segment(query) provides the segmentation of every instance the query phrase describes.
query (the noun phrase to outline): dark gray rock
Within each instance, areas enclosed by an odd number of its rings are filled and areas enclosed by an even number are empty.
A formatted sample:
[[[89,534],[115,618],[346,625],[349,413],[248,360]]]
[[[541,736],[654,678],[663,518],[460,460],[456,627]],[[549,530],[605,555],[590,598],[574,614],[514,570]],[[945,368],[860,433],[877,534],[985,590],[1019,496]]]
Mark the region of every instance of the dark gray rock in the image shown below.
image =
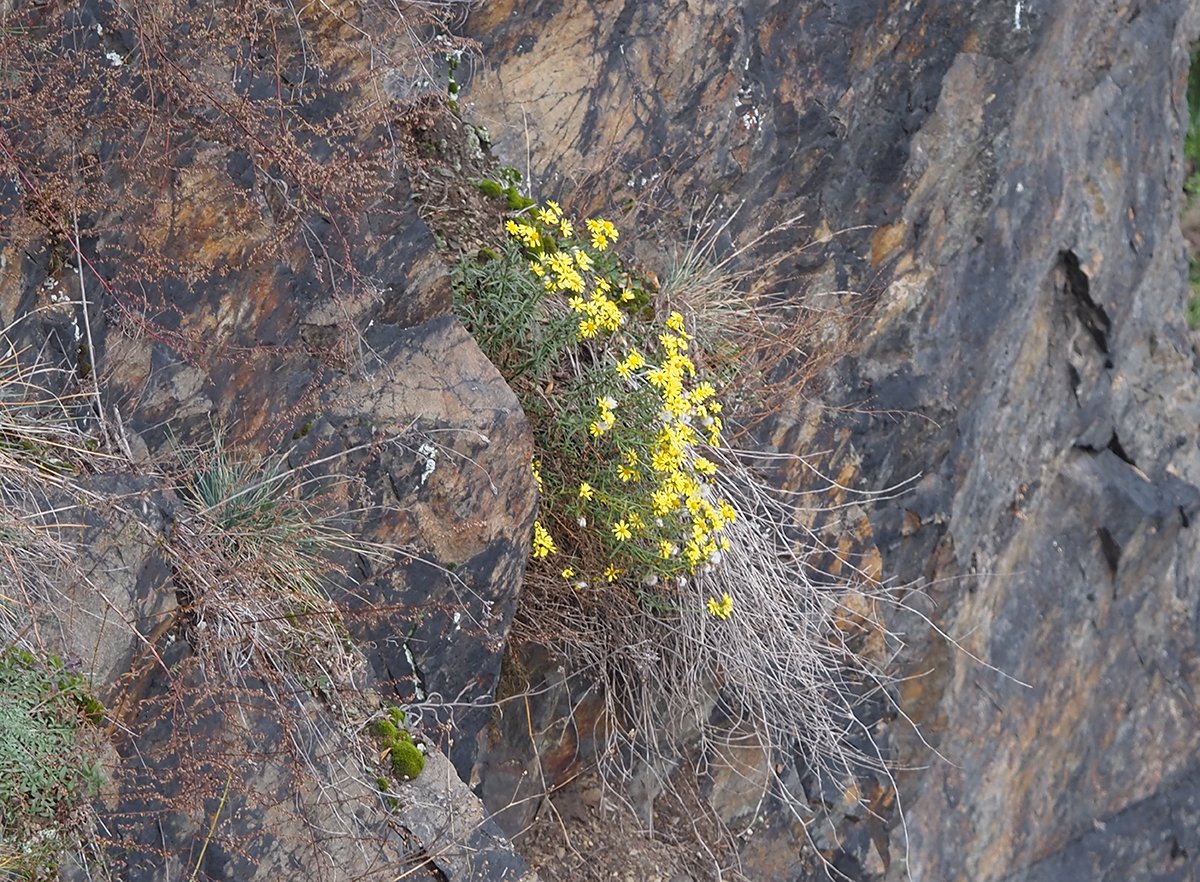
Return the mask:
[[[910,601],[960,644],[954,649],[915,616],[892,617],[908,643],[900,701],[941,757],[899,726],[891,727],[896,759],[919,767],[897,776],[906,826],[893,815],[891,837],[850,835],[859,822],[844,818],[834,863],[855,878],[981,879],[1062,878],[1107,872],[1125,878],[1184,878],[1200,864],[1182,790],[1196,770],[1197,544],[1194,527],[1200,471],[1195,428],[1200,418],[1194,339],[1183,322],[1186,265],[1179,227],[1187,54],[1200,22],[1185,2],[1031,4],[750,2],[736,7],[699,0],[683,4],[629,2],[603,11],[585,3],[540,4],[518,16],[510,3],[490,3],[467,23],[486,58],[467,94],[467,106],[493,133],[496,151],[518,164],[531,154],[539,196],[565,196],[587,211],[634,199],[650,207],[643,219],[683,212],[697,196],[745,206],[730,230],[743,240],[803,211],[810,230],[783,234],[782,249],[815,244],[785,261],[788,294],[798,302],[831,290],[864,292],[841,305],[867,311],[863,322],[838,341],[848,354],[826,380],[823,398],[860,414],[843,423],[863,485],[881,489],[918,476],[911,492],[870,510],[885,577],[925,587]],[[792,878],[785,861],[791,841],[743,848],[743,869],[756,879]],[[817,437],[812,408],[798,400],[766,434],[775,441]]]
[[[173,880],[199,872],[198,878],[217,880],[273,880],[297,872],[319,879],[422,879],[461,882],[517,882],[534,880],[444,756],[431,750],[423,772],[411,782],[392,782],[382,794],[375,780],[385,769],[373,752],[374,739],[347,728],[340,714],[299,690],[283,701],[273,684],[250,676],[237,683],[221,680],[180,642],[161,651],[167,667],[149,672],[129,728],[141,736],[116,742],[124,760],[99,809],[107,851],[96,865],[115,879]]]
[[[221,11],[187,0],[138,7],[90,2],[5,9],[4,175],[0,187],[0,323],[30,357],[64,370],[74,393],[98,376],[103,420],[90,403],[78,407],[77,428],[100,446],[125,440],[150,489],[180,481],[196,464],[178,451],[211,444],[216,428],[229,446],[265,459],[280,455],[312,482],[334,475],[325,513],[357,539],[388,551],[383,557],[347,551],[340,563],[350,577],[334,589],[337,625],[362,642],[378,676],[355,681],[405,704],[469,777],[519,590],[535,507],[528,428],[511,390],[450,314],[449,286],[430,234],[417,215],[396,138],[431,56],[441,58],[433,16],[383,3],[335,2],[284,15],[267,3]],[[370,791],[371,764],[328,700],[328,684],[279,670],[287,661],[248,654],[234,677],[207,654],[187,593],[154,551],[172,543],[170,526],[158,515],[139,520],[135,506],[89,518],[82,536],[94,553],[83,569],[104,584],[97,594],[81,583],[63,592],[71,607],[60,616],[64,647],[123,688],[110,711],[121,760],[105,815],[120,849],[119,874],[126,879],[189,878],[216,813],[229,820],[209,844],[197,879],[395,878],[413,866],[412,855],[450,848],[404,832]],[[456,857],[434,872],[456,879],[517,879],[522,867],[489,832],[455,827],[488,857],[475,865]],[[468,811],[475,798],[461,786],[443,791],[439,811]],[[237,573],[205,590],[236,590]],[[437,827],[432,808],[419,821],[428,835]],[[438,770],[448,787],[454,776],[444,761]]]

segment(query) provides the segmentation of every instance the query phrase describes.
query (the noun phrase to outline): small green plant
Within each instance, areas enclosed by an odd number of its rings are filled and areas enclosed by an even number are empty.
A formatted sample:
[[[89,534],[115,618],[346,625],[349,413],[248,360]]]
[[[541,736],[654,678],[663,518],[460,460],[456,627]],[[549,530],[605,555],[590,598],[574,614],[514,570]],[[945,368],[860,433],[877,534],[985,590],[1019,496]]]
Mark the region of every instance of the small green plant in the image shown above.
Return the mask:
[[[1184,150],[1184,158],[1187,165],[1187,175],[1184,186],[1185,191],[1193,200],[1200,192],[1200,47],[1193,51],[1191,58],[1187,91],[1187,101],[1189,116],[1188,127],[1185,135]]]
[[[395,778],[401,781],[413,780],[423,771],[425,763],[425,754],[413,740],[411,734],[403,727],[405,718],[402,709],[395,707],[390,707],[383,718],[375,721],[371,729],[384,750]],[[381,777],[376,780],[380,790],[387,791],[391,788],[386,778]]]
[[[87,801],[104,782],[90,740],[90,729],[103,718],[103,708],[90,693],[82,676],[68,672],[58,657],[40,657],[16,646],[0,651],[0,877],[38,879],[51,873],[60,853],[69,846],[88,815]]]
[[[486,197],[504,201],[508,210],[512,212],[522,211],[534,205],[534,200],[520,193],[520,186],[522,179],[521,173],[516,169],[510,166],[504,166],[499,170],[498,179],[484,178],[477,181],[476,186]]]
[[[205,634],[226,662],[227,673],[245,669],[251,655],[300,677],[297,682],[317,685],[335,682],[356,664],[338,608],[329,597],[328,588],[344,574],[334,560],[345,551],[377,560],[383,552],[349,535],[325,509],[325,495],[345,479],[320,475],[316,470],[334,456],[308,464],[307,468],[288,468],[282,456],[267,457],[229,447],[217,431],[211,449],[188,451],[191,468],[182,475],[178,491],[187,504],[172,535],[171,549],[180,587],[197,635]]]
[[[580,588],[621,582],[633,586],[645,602],[669,605],[677,582],[718,559],[729,543],[722,533],[736,517],[734,506],[717,492],[713,478],[718,466],[705,452],[721,445],[722,409],[716,386],[692,358],[694,340],[678,311],[659,318],[651,306],[649,284],[632,276],[608,249],[619,233],[607,219],[587,219],[579,232],[552,201],[525,219],[508,221],[509,242],[501,259],[480,272],[460,267],[460,313],[520,396],[536,430],[539,454],[532,467],[541,493],[541,516],[534,528],[533,559],[552,563],[560,578]],[[707,609],[721,619],[731,615],[731,601],[715,598]]]

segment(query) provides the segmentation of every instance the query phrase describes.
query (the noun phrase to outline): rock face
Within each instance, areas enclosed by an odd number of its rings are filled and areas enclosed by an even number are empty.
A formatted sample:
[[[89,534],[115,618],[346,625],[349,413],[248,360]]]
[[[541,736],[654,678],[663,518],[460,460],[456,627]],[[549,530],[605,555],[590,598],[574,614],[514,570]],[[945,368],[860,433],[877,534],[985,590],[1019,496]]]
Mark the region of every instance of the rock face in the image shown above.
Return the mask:
[[[121,769],[102,806],[119,879],[387,878],[520,879],[526,871],[458,779],[471,780],[510,831],[595,748],[593,696],[533,650],[522,659],[533,695],[487,725],[535,506],[525,422],[511,393],[454,319],[431,238],[411,206],[396,121],[439,71],[447,43],[408,42],[434,23],[382,2],[333,0],[283,16],[271,4],[247,2],[214,19],[207,4],[163,0],[125,5],[89,2],[6,6],[0,150],[0,324],[19,359],[66,370],[71,431],[126,456],[112,474],[78,476],[42,496],[52,514],[99,495],[113,502],[72,524],[86,578],[31,603],[48,648],[84,665],[108,701]],[[826,346],[842,358],[823,378],[824,411],[797,396],[760,430],[762,442],[797,451],[828,448],[831,471],[875,490],[911,481],[911,490],[868,510],[885,577],[913,587],[888,624],[905,635],[898,700],[920,732],[889,726],[898,790],[873,793],[872,809],[811,790],[836,813],[834,828],[810,833],[839,871],[858,879],[1177,879],[1196,873],[1200,569],[1200,401],[1194,340],[1184,328],[1185,271],[1179,218],[1185,72],[1200,13],[1184,0],[1034,3],[633,0],[603,7],[577,0],[495,1],[478,7],[464,27],[484,51],[463,103],[513,166],[531,165],[538,197],[565,196],[580,210],[628,205],[643,220],[680,220],[696,203],[731,212],[730,242],[777,230],[769,274],[793,302],[857,315],[829,325]],[[182,522],[177,442],[210,443],[214,423],[244,450],[271,455],[313,480],[334,474],[344,524],[359,540],[391,548],[388,558],[346,553],[337,618],[368,664],[345,673],[355,688],[249,670],[234,684],[217,680],[172,543]],[[373,779],[381,760],[348,725],[379,710],[339,701],[365,688],[380,703],[413,704],[430,745],[446,749],[393,807]],[[768,810],[740,845],[740,869],[753,879],[803,879],[815,872],[798,824]],[[703,784],[714,813],[734,826],[757,815],[761,757],[748,748],[738,768],[716,769]]]
[[[529,154],[539,196],[567,195],[589,209],[631,199],[665,213],[719,196],[727,207],[746,203],[730,230],[743,241],[802,211],[810,227],[779,244],[796,250],[784,270],[797,303],[829,290],[854,291],[864,317],[822,396],[859,413],[840,422],[860,460],[860,482],[879,490],[918,477],[911,491],[870,511],[885,577],[923,588],[909,598],[956,647],[916,616],[898,611],[891,623],[906,633],[901,703],[937,756],[912,734],[893,726],[895,758],[918,769],[897,776],[905,824],[893,812],[890,835],[860,835],[872,821],[844,818],[837,867],[855,878],[1002,879],[1181,878],[1200,865],[1191,786],[1197,773],[1197,659],[1200,388],[1193,339],[1184,325],[1185,259],[1178,224],[1188,45],[1200,27],[1195,9],[1184,1],[1033,4],[746,2],[629,2],[608,8],[567,0],[554,3],[489,3],[468,20],[467,33],[482,43],[483,59],[466,94],[467,110],[488,125],[500,154],[520,166]],[[756,879],[798,878],[784,837],[743,848],[743,870]],[[798,403],[778,416],[775,438],[812,416]]]
[[[214,17],[204,5],[169,0],[128,8],[103,2],[4,9],[5,78],[0,197],[0,328],[25,361],[61,368],[74,405],[71,430],[126,456],[61,509],[111,496],[114,511],[88,514],[78,541],[84,571],[105,588],[73,584],[61,612],[50,597],[31,600],[64,636],[49,649],[81,660],[109,705],[122,766],[101,813],[110,823],[113,870],[125,879],[196,878],[396,878],[424,865],[436,879],[517,879],[525,870],[456,776],[470,777],[518,593],[536,505],[527,424],[511,391],[450,313],[449,287],[431,236],[415,212],[396,140],[406,108],[425,91],[436,23],[417,8],[400,15],[390,3],[336,2],[284,16],[270,4],[250,3]],[[248,655],[230,683],[204,650],[220,639],[194,611],[200,592],[237,592],[237,572],[199,587],[181,576],[180,557],[165,555],[189,516],[174,489],[212,461],[217,432],[231,449],[296,471],[298,498],[324,486],[322,511],[355,542],[331,563],[344,578],[328,585],[343,643],[355,642],[372,666],[346,684],[282,673],[322,659]],[[390,812],[375,783],[379,758],[361,745],[361,721],[343,707],[365,686],[389,704],[410,705],[423,739],[453,760],[430,759],[437,780],[395,798],[411,815]],[[446,829],[479,858],[446,855]],[[301,623],[308,610],[281,606],[279,617]],[[73,107],[69,114],[49,113],[47,94]]]

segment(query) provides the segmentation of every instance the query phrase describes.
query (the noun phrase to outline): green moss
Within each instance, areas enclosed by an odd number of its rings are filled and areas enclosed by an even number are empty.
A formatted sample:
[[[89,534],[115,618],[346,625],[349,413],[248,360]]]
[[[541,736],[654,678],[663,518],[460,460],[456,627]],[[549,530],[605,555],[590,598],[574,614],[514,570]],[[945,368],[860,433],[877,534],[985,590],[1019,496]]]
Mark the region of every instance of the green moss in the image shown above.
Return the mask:
[[[490,198],[500,198],[505,194],[505,189],[499,182],[485,178],[477,182],[477,186],[481,193]]]
[[[401,739],[394,742],[391,746],[391,763],[393,772],[399,780],[411,780],[416,778],[424,768],[425,762],[425,756],[411,740]]]
[[[534,205],[534,200],[520,194],[513,185],[511,185],[505,189],[506,202],[507,206],[510,211],[519,211]]]
[[[403,728],[405,720],[405,713],[401,708],[392,706],[386,709],[385,716],[372,724],[372,730],[389,756],[393,774],[400,780],[410,780],[416,778],[424,768],[425,756],[413,741],[409,732]],[[386,786],[381,785],[380,790],[387,790]]]
[[[378,737],[385,740],[391,740],[399,737],[400,733],[396,724],[389,719],[383,719],[375,722],[374,727],[374,734]]]
[[[519,188],[522,179],[521,172],[510,166],[504,166],[499,171],[498,180],[484,178],[478,181],[476,185],[483,194],[490,198],[503,199],[509,211],[521,211],[534,205],[534,200],[522,194]]]

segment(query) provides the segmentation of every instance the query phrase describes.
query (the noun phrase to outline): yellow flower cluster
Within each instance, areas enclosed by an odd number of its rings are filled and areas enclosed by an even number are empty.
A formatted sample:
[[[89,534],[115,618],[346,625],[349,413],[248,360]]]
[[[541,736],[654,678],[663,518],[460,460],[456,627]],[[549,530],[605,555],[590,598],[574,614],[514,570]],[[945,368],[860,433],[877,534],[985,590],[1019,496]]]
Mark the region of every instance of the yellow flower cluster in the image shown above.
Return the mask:
[[[596,289],[587,301],[578,296],[570,298],[568,304],[572,310],[581,316],[578,327],[578,336],[582,339],[594,338],[600,331],[615,332],[624,321],[624,316],[615,302],[610,299],[601,291]]]
[[[557,203],[548,200],[546,207],[535,210],[531,220],[508,220],[505,229],[532,257],[528,265],[548,292],[559,292],[569,295],[569,306],[578,316],[578,339],[593,339],[602,332],[613,333],[625,322],[619,303],[628,303],[636,298],[628,288],[621,288],[615,300],[612,296],[614,284],[602,275],[596,274],[596,259],[573,239],[574,226],[563,215]],[[606,250],[610,241],[618,239],[618,232],[610,221],[600,219],[587,219],[586,224],[591,235],[591,247],[598,252]]]
[[[537,252],[542,246],[540,235],[535,227],[510,219],[505,223],[506,231],[520,242],[524,247]]]
[[[707,598],[706,609],[709,614],[714,617],[725,621],[731,617],[733,608],[733,600],[731,596],[728,592],[724,592],[719,599],[711,597]]]
[[[658,544],[660,557],[667,561],[681,552],[690,572],[728,548],[728,540],[720,534],[736,517],[736,509],[726,500],[717,498],[708,480],[716,471],[716,465],[699,453],[699,446],[705,442],[714,447],[720,444],[720,403],[714,400],[716,389],[708,382],[693,383],[698,371],[687,353],[692,336],[687,333],[683,317],[674,311],[664,323],[671,333],[659,334],[659,342],[665,356],[660,364],[645,371],[645,380],[659,395],[661,402],[659,417],[661,424],[651,444],[649,464],[657,479],[649,494],[651,512],[659,522],[676,516],[686,527],[675,543],[661,537]],[[696,428],[697,424],[707,426],[707,436],[702,438]],[[629,355],[617,365],[627,367]]]
[[[535,521],[531,555],[535,558],[545,558],[552,554],[556,554],[558,550],[550,534],[541,523],[540,521]]]
[[[567,554],[555,571],[578,588],[589,583],[576,579],[577,568],[595,584],[683,576],[718,560],[730,544],[724,530],[738,516],[733,504],[720,497],[713,481],[719,467],[703,453],[721,444],[722,424],[717,388],[700,374],[690,354],[695,342],[681,313],[671,312],[660,325],[648,319],[646,285],[628,274],[614,257],[604,253],[619,236],[615,227],[603,218],[584,221],[589,241],[574,237],[574,228],[557,204],[549,202],[521,220],[510,220],[505,227],[547,293],[562,295],[576,327],[576,346],[588,346],[589,359],[603,368],[588,379],[596,410],[578,415],[578,430],[588,429],[577,453],[542,455],[555,477],[545,485],[560,488],[543,499],[544,510],[557,512],[556,522],[594,531],[585,539],[567,542]],[[540,521],[535,523],[532,556],[539,559],[558,553],[554,540]],[[732,614],[732,598],[709,598],[708,613],[723,620]],[[537,483],[542,490],[540,464],[534,464]],[[607,558],[593,559],[598,547]]]
[[[558,251],[551,253],[541,253],[536,260],[544,270],[538,274],[543,280],[543,284],[548,291],[561,291],[582,294],[585,289],[585,283],[581,272],[590,268],[590,260],[586,253],[574,247],[570,252]]]
[[[585,224],[590,234],[592,247],[599,251],[606,250],[610,241],[616,241],[620,236],[612,223],[606,220],[600,219],[588,219]]]
[[[573,233],[573,226],[570,221],[565,218],[559,204],[552,200],[548,200],[544,207],[535,211],[534,216],[542,223],[549,227],[558,227],[558,232],[564,237],[570,237]]]

